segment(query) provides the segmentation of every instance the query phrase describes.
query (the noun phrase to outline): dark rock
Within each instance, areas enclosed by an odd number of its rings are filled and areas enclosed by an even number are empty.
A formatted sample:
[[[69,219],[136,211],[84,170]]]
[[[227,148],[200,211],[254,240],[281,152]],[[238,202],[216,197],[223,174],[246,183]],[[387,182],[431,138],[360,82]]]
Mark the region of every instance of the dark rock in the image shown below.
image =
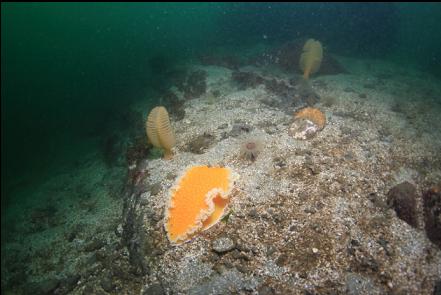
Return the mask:
[[[66,235],[67,240],[70,242],[72,242],[76,237],[78,233],[78,232],[75,227],[73,230]]]
[[[213,96],[217,98],[221,95],[221,91],[219,90],[213,90],[212,92]]]
[[[370,278],[362,276],[362,275],[354,273],[349,273],[346,277],[346,290],[347,294],[356,295],[366,294],[370,294],[373,293],[378,294],[379,289]],[[384,292],[380,292],[381,294]]]
[[[91,265],[95,264],[98,260],[97,256],[95,252],[91,253],[87,258],[86,263],[87,265]]]
[[[441,249],[441,183],[436,186],[430,189],[423,194],[423,206],[424,210],[425,230],[428,238]]]
[[[315,104],[320,100],[320,96],[316,93],[312,87],[310,82],[306,80],[302,80],[299,84],[298,93],[300,102],[304,102],[305,103],[309,106],[313,106]]]
[[[258,213],[256,209],[252,208],[254,209],[251,209],[248,213],[249,216],[253,218],[257,218],[258,217]]]
[[[149,152],[149,150],[145,136],[141,137],[139,137],[134,140],[128,147],[126,151],[126,160],[128,165],[130,165],[135,164],[144,159],[146,159]]]
[[[206,86],[207,88],[206,81],[207,74],[205,71],[201,70],[198,70],[191,72],[188,76],[185,84],[183,90],[185,99],[191,99],[200,97],[200,96],[206,92]]]
[[[222,264],[216,264],[213,266],[213,270],[220,274],[221,274],[227,270],[225,266]]]
[[[315,164],[311,165],[308,167],[313,175],[316,175],[320,173],[321,171],[320,167],[317,165],[313,165]]]
[[[96,294],[93,286],[92,283],[88,283],[85,287],[82,294],[86,295],[91,294]]]
[[[123,147],[119,137],[115,133],[111,133],[101,138],[100,143],[100,148],[105,164],[109,167],[114,167],[118,162],[119,158],[123,151],[122,149]]]
[[[250,252],[250,250],[248,246],[246,245],[244,241],[240,240],[239,239],[236,243],[236,247],[239,251],[246,252]]]
[[[286,159],[285,159],[281,157],[275,157],[274,159],[273,157],[274,166],[278,167],[276,168],[281,168],[286,167]]]
[[[297,227],[296,225],[292,225],[289,227],[289,231],[296,231]]]
[[[295,94],[299,94],[298,93],[296,88],[286,84],[284,81],[279,81],[275,79],[268,79],[264,82],[266,90],[276,95],[281,99],[284,106],[295,106],[299,103],[293,98],[295,98]]]
[[[232,72],[231,78],[236,84],[239,90],[244,90],[248,88],[255,88],[260,85],[264,83],[264,78],[255,73],[251,72],[247,72],[236,71]]]
[[[353,262],[353,266],[355,270],[365,272],[369,271],[374,272],[378,272],[379,268],[378,262],[368,253],[363,248],[359,243],[357,240],[352,239],[349,244],[347,250],[349,255],[353,256],[354,260]]]
[[[104,249],[99,249],[99,250],[95,252],[96,258],[96,260],[100,262],[105,263],[106,261],[109,257],[109,253]]]
[[[137,209],[140,202],[140,196],[133,194],[124,201],[123,216],[123,225],[122,244],[127,247],[129,254],[129,261],[132,267],[140,274],[148,274],[150,270],[147,264],[145,252],[146,253],[150,252],[151,244],[150,246],[150,241],[143,229],[144,221],[143,215]]]
[[[307,105],[312,107],[313,106],[317,103],[320,99],[316,93],[314,93],[312,94],[307,96],[304,100]]]
[[[359,93],[359,98],[367,98],[367,95],[363,93],[361,93],[360,95]]]
[[[294,77],[289,79],[289,83],[291,86],[295,86],[299,84],[302,80],[302,78],[298,77]]]
[[[364,271],[370,270],[374,272],[378,272],[379,268],[378,262],[372,257],[360,256],[359,263],[360,268],[363,272]]]
[[[271,295],[275,294],[274,289],[269,286],[266,285],[262,285],[258,290],[258,295]]]
[[[304,212],[308,214],[312,214],[316,213],[316,210],[314,208],[308,207],[306,208],[305,208]]]
[[[276,260],[275,262],[279,267],[283,267],[287,263],[288,257],[286,254],[281,254]]]
[[[391,249],[388,244],[390,243],[386,240],[382,238],[380,238],[377,242],[380,244],[385,251],[386,255],[391,256],[392,256],[393,253]]]
[[[38,232],[43,231],[51,227],[56,226],[58,222],[56,217],[57,209],[54,205],[50,204],[46,206],[47,207],[34,209],[31,213],[31,223],[32,223],[30,228],[32,232]]]
[[[72,291],[75,287],[81,276],[77,274],[72,274],[74,275],[70,275],[60,280],[60,282],[59,286],[54,293],[57,294],[66,294]]]
[[[267,249],[267,253],[266,253],[268,257],[270,256],[277,251],[277,248],[272,245],[270,245]]]
[[[179,99],[176,94],[171,91],[167,91],[161,98],[162,103],[166,108],[169,112],[172,118],[176,121],[182,120],[185,116],[185,108],[184,106],[185,100]]]
[[[174,173],[171,172],[167,174],[166,177],[168,180],[172,180],[176,178],[178,176]]]
[[[253,127],[247,124],[241,123],[235,123],[234,125],[233,123],[232,129],[229,134],[232,137],[236,137],[244,133],[248,133],[253,130]]]
[[[85,246],[84,250],[87,252],[90,252],[95,251],[101,248],[105,245],[105,242],[102,240],[96,239],[94,240]]]
[[[388,207],[387,203],[376,193],[374,192],[372,192],[368,194],[368,196],[369,200],[377,207],[381,209],[387,209]]]
[[[193,295],[218,294],[242,294],[241,290],[253,290],[256,286],[256,282],[251,279],[246,278],[243,274],[233,267],[232,269],[223,271],[222,274],[215,273],[201,283],[196,285],[186,292],[186,294]]]
[[[324,106],[329,107],[330,107],[336,104],[337,103],[337,99],[333,96],[322,96],[320,99],[320,101]]]
[[[123,233],[123,228],[122,224],[118,224],[115,228],[114,232],[117,237],[121,237]]]
[[[160,183],[156,183],[150,186],[150,191],[151,195],[156,195],[160,192],[162,188]]]
[[[191,152],[195,154],[203,154],[215,141],[215,137],[212,135],[208,133],[204,132],[204,134],[200,135],[194,139],[188,144],[187,149]]]
[[[231,256],[235,259],[240,259],[241,257],[241,252],[239,250],[235,249],[231,252]]]
[[[151,285],[146,289],[142,292],[142,295],[161,295],[165,294],[165,293],[160,283],[155,283]]]
[[[398,217],[406,222],[413,227],[417,227],[416,210],[416,200],[417,196],[415,186],[408,182],[404,182],[397,185],[390,189],[388,193],[388,197],[387,204],[394,209]]]
[[[279,98],[278,100],[270,99],[264,99],[260,101],[269,106],[279,108],[285,110],[289,109],[291,113],[291,108],[298,106],[303,102],[309,105],[313,105],[318,101],[319,97],[312,89],[309,83],[305,82],[300,83],[299,90],[293,86],[292,82],[287,83],[283,80],[265,78],[253,72],[241,72],[237,71],[232,73],[232,80],[235,82],[239,89],[243,90],[251,87],[254,88],[259,85],[264,84],[267,91],[273,94]],[[305,88],[304,84],[309,86]],[[295,85],[299,84],[296,81]]]
[[[237,249],[235,249],[231,252],[231,256],[235,259],[238,259],[239,261],[239,259],[247,261],[250,261],[251,259],[251,257],[247,255],[248,254],[242,252]]]
[[[434,290],[433,295],[441,295],[441,280],[439,280],[436,284],[434,288]]]
[[[114,291],[112,290],[116,287],[113,284],[112,280],[110,276],[104,276],[106,277],[102,278],[100,284],[104,291],[109,292]]]
[[[245,273],[245,274],[249,272],[249,270],[246,266],[242,265],[237,265],[236,268],[239,272],[244,273]]]
[[[31,291],[31,294],[50,294],[55,291],[59,284],[59,280],[52,278],[54,279],[48,279],[35,283],[30,286],[29,291]]]

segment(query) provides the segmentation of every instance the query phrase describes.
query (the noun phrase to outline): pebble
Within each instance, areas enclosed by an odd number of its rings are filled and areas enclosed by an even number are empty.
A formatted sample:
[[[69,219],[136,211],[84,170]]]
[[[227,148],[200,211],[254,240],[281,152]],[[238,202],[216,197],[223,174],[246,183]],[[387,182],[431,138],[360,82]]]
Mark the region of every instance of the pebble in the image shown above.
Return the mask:
[[[151,195],[156,195],[160,192],[162,188],[160,183],[156,183],[152,185],[151,184],[150,191]]]
[[[274,290],[271,287],[264,285],[261,287],[260,288],[258,292],[259,295],[272,295],[274,294]]]
[[[56,279],[46,279],[48,280],[44,280],[38,283],[33,286],[34,290],[34,292],[38,293],[39,292],[42,294],[49,294],[55,290],[59,284],[59,281]]]
[[[227,237],[221,237],[213,241],[212,246],[213,250],[218,253],[224,253],[232,250],[235,248],[235,244],[233,240]]]
[[[107,292],[111,292],[114,288],[114,284],[113,286],[112,280],[109,276],[105,276],[101,281],[101,287]]]
[[[270,245],[267,250],[267,256],[270,256],[278,250],[272,245]]]
[[[288,259],[288,256],[285,254],[281,254],[276,260],[276,265],[278,265],[280,267],[286,266],[285,265]]]
[[[248,214],[250,217],[254,218],[258,217],[258,213],[256,209],[251,209]]]
[[[249,272],[248,268],[246,266],[242,265],[238,265],[237,267],[236,265],[236,269],[240,272],[243,273],[245,273]]]
[[[162,287],[159,283],[154,283],[142,292],[143,295],[161,295],[165,294],[165,293]]]
[[[87,252],[90,252],[95,251],[101,248],[105,245],[105,242],[101,240],[97,239],[95,240],[94,240],[85,246],[84,250]]]
[[[387,195],[388,195],[387,204],[391,207],[393,207],[398,217],[406,222],[410,225],[416,228],[417,226],[417,209],[416,200],[418,199],[418,195],[416,191],[416,187],[412,184],[406,181],[399,184],[390,189]]]
[[[120,224],[118,224],[115,230],[115,234],[117,237],[121,237],[123,233],[123,226],[120,222]]]

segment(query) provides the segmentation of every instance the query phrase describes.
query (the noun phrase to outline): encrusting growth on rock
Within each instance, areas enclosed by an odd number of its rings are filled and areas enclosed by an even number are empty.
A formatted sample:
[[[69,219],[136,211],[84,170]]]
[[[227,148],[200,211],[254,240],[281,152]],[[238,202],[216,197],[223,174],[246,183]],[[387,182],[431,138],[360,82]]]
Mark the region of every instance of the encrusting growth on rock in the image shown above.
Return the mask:
[[[325,114],[318,109],[310,107],[307,107],[302,109],[294,114],[294,120],[289,129],[288,133],[292,136],[297,139],[308,139],[314,136],[325,127],[326,123],[326,118]]]
[[[319,109],[310,107],[307,107],[300,110],[294,114],[294,118],[297,119],[306,119],[311,121],[318,126],[321,131],[325,126],[326,124],[326,118],[325,114],[321,111]]]

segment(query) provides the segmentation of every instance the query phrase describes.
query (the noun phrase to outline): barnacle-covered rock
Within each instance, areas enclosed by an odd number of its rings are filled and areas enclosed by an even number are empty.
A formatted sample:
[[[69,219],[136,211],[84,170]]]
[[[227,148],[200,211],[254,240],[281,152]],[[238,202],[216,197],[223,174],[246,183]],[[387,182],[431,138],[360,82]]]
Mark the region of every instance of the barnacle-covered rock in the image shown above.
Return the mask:
[[[316,135],[316,133],[324,128],[326,124],[326,118],[325,114],[318,109],[310,107],[306,107],[299,111],[294,114],[294,120],[289,129],[289,134],[297,139],[307,139],[311,138]]]

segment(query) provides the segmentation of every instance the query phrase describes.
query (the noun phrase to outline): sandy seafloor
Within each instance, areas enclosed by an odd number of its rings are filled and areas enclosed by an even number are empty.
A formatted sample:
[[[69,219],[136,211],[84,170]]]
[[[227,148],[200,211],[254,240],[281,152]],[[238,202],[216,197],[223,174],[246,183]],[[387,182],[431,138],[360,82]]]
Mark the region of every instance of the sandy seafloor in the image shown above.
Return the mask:
[[[122,193],[111,188],[120,187],[125,171],[108,169],[92,154],[86,157],[75,171],[71,171],[49,180],[35,191],[30,199],[46,198],[48,206],[39,211],[24,209],[21,223],[15,225],[15,230],[22,236],[2,246],[2,283],[15,281],[9,294],[28,294],[30,288],[58,294],[380,294],[433,294],[436,283],[441,279],[441,250],[426,237],[422,215],[422,192],[441,180],[441,82],[422,72],[377,60],[339,59],[349,73],[311,77],[312,88],[322,99],[314,106],[326,113],[327,125],[313,139],[295,140],[288,133],[294,111],[268,106],[268,100],[278,100],[262,86],[239,91],[231,79],[231,69],[215,66],[193,66],[207,72],[207,94],[185,102],[185,117],[178,121],[171,119],[177,141],[174,158],[169,161],[159,159],[145,160],[140,164],[147,173],[140,181],[148,189],[139,196],[136,206],[138,230],[143,232],[142,246],[146,270],[139,273],[130,266],[130,243],[123,243]],[[193,165],[217,165],[230,167],[239,177],[229,203],[229,218],[197,236],[189,242],[178,246],[171,246],[165,235],[163,218],[170,188],[187,167]],[[387,192],[402,181],[408,181],[416,187],[419,197],[417,201],[418,225],[415,229],[396,216],[395,212],[386,206]],[[254,163],[240,157],[240,145],[246,138],[257,138],[264,146]],[[205,132],[212,135],[210,145],[200,154],[190,153],[187,145]],[[233,243],[234,247],[220,254],[213,250],[213,243],[220,239]],[[269,69],[262,74],[288,80],[293,76]],[[250,125],[250,131],[231,136],[233,125]],[[147,102],[133,107],[147,116]],[[261,69],[248,66],[239,70],[263,73]],[[219,90],[219,98],[210,94]]]

